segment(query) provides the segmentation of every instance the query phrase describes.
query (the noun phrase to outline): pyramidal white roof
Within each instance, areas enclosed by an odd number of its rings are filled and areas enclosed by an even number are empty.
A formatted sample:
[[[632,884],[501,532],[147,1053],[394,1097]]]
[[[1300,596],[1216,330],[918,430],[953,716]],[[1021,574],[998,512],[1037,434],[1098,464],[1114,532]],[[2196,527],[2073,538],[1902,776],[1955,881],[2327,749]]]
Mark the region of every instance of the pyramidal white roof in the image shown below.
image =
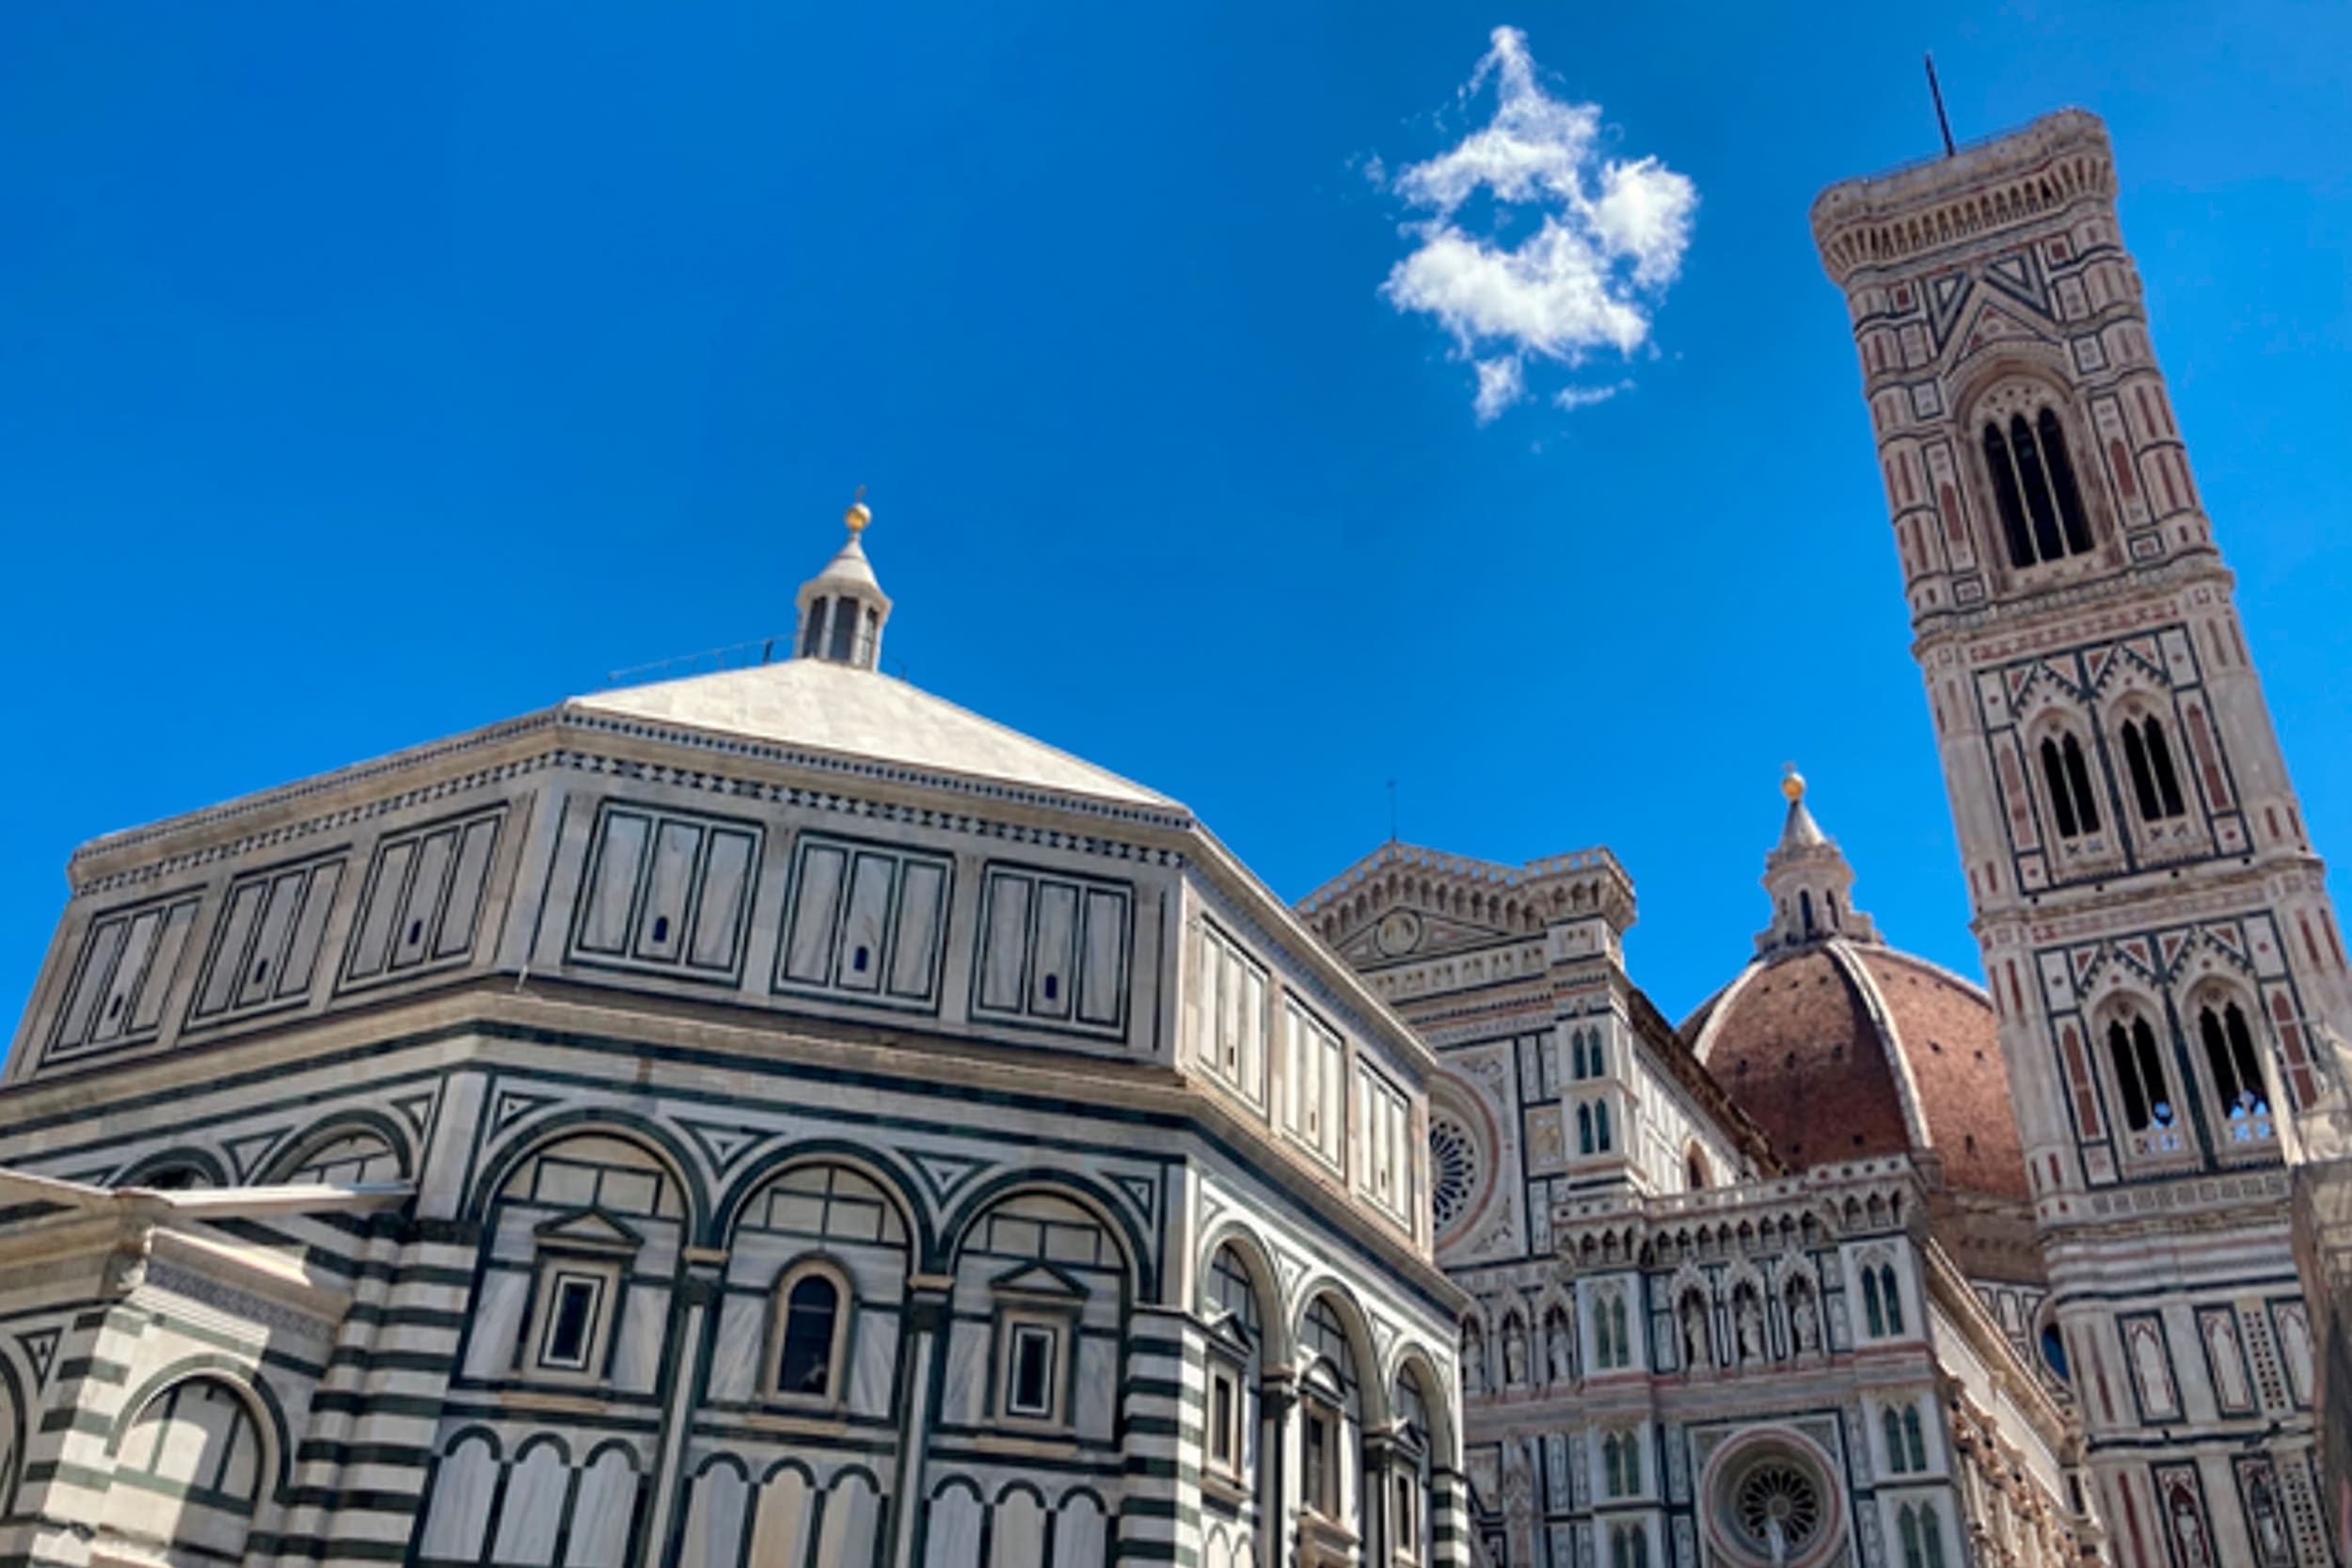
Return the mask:
[[[881,673],[807,657],[574,697],[563,705],[566,710],[663,723],[797,748],[1131,805],[1183,812],[1184,807],[1164,796]]]

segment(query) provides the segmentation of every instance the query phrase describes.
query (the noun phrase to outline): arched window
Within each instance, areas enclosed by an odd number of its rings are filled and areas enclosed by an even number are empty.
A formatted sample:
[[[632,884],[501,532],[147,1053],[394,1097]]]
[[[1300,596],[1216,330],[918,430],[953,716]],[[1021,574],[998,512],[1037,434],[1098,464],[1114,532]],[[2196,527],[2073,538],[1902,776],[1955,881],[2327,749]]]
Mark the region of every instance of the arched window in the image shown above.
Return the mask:
[[[1906,1473],[1911,1467],[1906,1464],[1902,1429],[1899,1413],[1890,1405],[1883,1411],[1883,1428],[1888,1468],[1895,1473]]]
[[[1878,1271],[1881,1290],[1883,1298],[1887,1334],[1898,1335],[1905,1332],[1901,1300],[1895,1273],[1890,1265],[1882,1265]]]
[[[1206,1310],[1213,1323],[1211,1353],[1207,1357],[1206,1447],[1209,1465],[1232,1483],[1252,1486],[1257,1466],[1263,1337],[1259,1294],[1250,1269],[1236,1247],[1227,1243],[1215,1253],[1204,1287]]]
[[[260,1429],[246,1402],[223,1382],[200,1376],[172,1386],[145,1405],[122,1437],[116,1474],[117,1490],[109,1496],[107,1524],[130,1533],[186,1549],[184,1555],[235,1562],[244,1560],[247,1533],[262,1490],[265,1459]]]
[[[1908,1463],[1905,1468],[1912,1473],[1926,1469],[1922,1426],[1916,1405],[1906,1407],[1902,1413],[1901,1425]]]
[[[1630,1365],[1629,1324],[1626,1304],[1622,1294],[1613,1294],[1599,1305],[1595,1316],[1596,1361],[1600,1370],[1619,1370]]]
[[[2061,420],[2054,408],[2043,406],[2030,422],[2023,412],[2012,413],[2005,430],[1996,419],[1988,420],[1982,430],[1983,451],[2010,565],[2023,568],[2091,550],[2092,537]]]
[[[1808,938],[1814,935],[1816,927],[1814,907],[1810,891],[1800,889],[1800,909],[1802,933]]]
[[[834,1402],[841,1394],[842,1352],[849,1320],[841,1279],[830,1266],[812,1262],[788,1271],[778,1287],[782,1317],[774,1391],[785,1399]]]
[[[1882,1299],[1876,1270],[1866,1266],[1863,1272],[1863,1288],[1867,1332],[1873,1337],[1881,1337],[1886,1333],[1884,1309]]]
[[[1580,1080],[1589,1076],[1584,1032],[1581,1029],[1576,1029],[1571,1034],[1573,1055],[1573,1076]]]
[[[1629,1495],[1624,1479],[1620,1439],[1614,1433],[1605,1434],[1602,1443],[1605,1496],[1613,1498]]]
[[[1686,1154],[1686,1183],[1689,1190],[1695,1191],[1706,1189],[1711,1184],[1708,1167],[1704,1152],[1694,1146]]]
[[[1608,1071],[1605,1054],[1605,1035],[1603,1030],[1597,1028],[1590,1033],[1590,1057],[1591,1074],[1596,1077],[1604,1075]]]
[[[1577,1112],[1579,1153],[1588,1155],[1595,1152],[1593,1119],[1591,1105],[1580,1105]]]
[[[810,602],[803,633],[800,652],[803,657],[816,657],[823,646],[825,612],[829,601],[821,596]]]
[[[1613,1525],[1611,1529],[1611,1552],[1610,1568],[1648,1568],[1647,1532],[1644,1526],[1636,1525]]]
[[[2070,838],[2098,831],[2100,819],[2086,758],[2076,736],[2070,732],[2042,740],[2039,754],[2059,836]]]
[[[2090,534],[2062,427],[2054,408],[2043,407],[2036,423],[2042,455],[2048,468],[2051,487],[2059,512],[2067,554],[2088,553],[2091,546]]]
[[[1903,1568],[1945,1568],[1946,1561],[1941,1532],[1935,1509],[1931,1503],[1922,1503],[1915,1506],[1905,1504],[1899,1513],[1899,1530],[1903,1555]]]
[[[2035,555],[2007,441],[1996,424],[1988,421],[1982,432],[1986,467],[1993,483],[2011,567],[2023,568],[2034,564]]]
[[[1612,1136],[1609,1108],[1605,1101],[1595,1102],[1594,1111],[1595,1141],[1597,1152],[1610,1152],[1612,1148]]]
[[[2157,821],[2184,815],[2184,800],[2162,727],[2154,718],[2126,721],[2121,726],[2121,736],[2136,801],[2143,820]]]
[[[2108,1024],[2108,1045],[2127,1125],[2134,1132],[2174,1126],[2175,1114],[2166,1082],[2153,1027],[2145,1018],[2134,1017],[2128,1024],[2121,1018]]]
[[[2233,1123],[2266,1115],[2269,1109],[2259,1060],[2246,1018],[2236,1004],[2231,1002],[2218,1011],[2209,1003],[2200,1010],[2200,1031],[2224,1116]]]

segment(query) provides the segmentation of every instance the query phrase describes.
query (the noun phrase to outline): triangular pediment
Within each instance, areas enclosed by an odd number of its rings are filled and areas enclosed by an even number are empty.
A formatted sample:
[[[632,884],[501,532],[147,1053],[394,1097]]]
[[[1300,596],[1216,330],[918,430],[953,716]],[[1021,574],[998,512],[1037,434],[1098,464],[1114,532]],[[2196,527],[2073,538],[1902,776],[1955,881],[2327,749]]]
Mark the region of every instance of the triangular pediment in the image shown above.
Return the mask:
[[[643,1245],[644,1237],[614,1216],[599,1209],[584,1209],[559,1215],[540,1224],[533,1232],[541,1244],[605,1252],[634,1252]]]
[[[1073,1275],[1052,1265],[1041,1261],[1025,1263],[991,1281],[993,1291],[999,1294],[1036,1298],[1062,1299],[1073,1302],[1082,1300],[1088,1293],[1082,1284]]]

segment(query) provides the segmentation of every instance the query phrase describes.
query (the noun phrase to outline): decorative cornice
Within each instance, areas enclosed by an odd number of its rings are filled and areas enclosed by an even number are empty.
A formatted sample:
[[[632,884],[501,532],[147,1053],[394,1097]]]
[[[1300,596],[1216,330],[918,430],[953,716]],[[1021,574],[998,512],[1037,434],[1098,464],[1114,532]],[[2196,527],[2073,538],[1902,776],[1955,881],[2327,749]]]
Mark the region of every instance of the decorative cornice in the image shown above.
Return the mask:
[[[1822,261],[1833,280],[1844,287],[1858,271],[1915,262],[1923,255],[1978,245],[1990,236],[2040,221],[2077,201],[2111,202],[2116,185],[2111,150],[2102,122],[2087,111],[2070,108],[2042,117],[2025,127],[1991,137],[1947,156],[1923,159],[1881,174],[1841,182],[1824,190],[1812,204],[1811,222]]]
[[[614,767],[644,766],[551,745],[530,755],[469,770],[235,836],[217,836],[237,821],[296,808],[300,803],[419,771],[524,739],[584,735],[642,741],[803,771],[1084,816],[1134,827],[1181,832],[1199,827],[1189,813],[1127,805],[1084,796],[742,738],[646,721],[616,719],[566,705],[90,841],[75,850],[68,862],[68,879],[76,896],[142,882],[282,842],[312,837],[342,826],[510,780],[557,763],[578,767],[581,758]],[[664,769],[670,782],[747,797],[823,804],[841,798],[825,790],[795,788],[686,768]],[[121,865],[130,851],[190,839],[199,841],[135,865]],[[1071,841],[1102,842],[1073,833]]]

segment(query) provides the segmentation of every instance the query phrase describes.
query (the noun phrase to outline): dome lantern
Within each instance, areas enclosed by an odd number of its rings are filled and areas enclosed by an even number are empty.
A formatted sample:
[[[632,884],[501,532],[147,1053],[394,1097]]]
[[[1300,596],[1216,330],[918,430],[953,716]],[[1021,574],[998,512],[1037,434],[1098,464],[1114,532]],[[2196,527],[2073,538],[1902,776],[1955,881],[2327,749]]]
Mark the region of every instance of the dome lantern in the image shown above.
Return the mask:
[[[869,671],[878,667],[882,635],[893,603],[882,591],[862,547],[862,533],[871,521],[871,512],[862,499],[866,489],[862,485],[843,516],[849,538],[818,575],[802,585],[798,596],[799,624],[796,641],[799,656]]]
[[[1804,802],[1806,783],[1792,764],[1786,765],[1779,788],[1788,804],[1779,842],[1767,855],[1763,884],[1772,899],[1772,923],[1756,937],[1758,955],[1835,939],[1875,943],[1877,937],[1871,917],[1854,909],[1850,898],[1853,872],[1836,844],[1822,832]]]

